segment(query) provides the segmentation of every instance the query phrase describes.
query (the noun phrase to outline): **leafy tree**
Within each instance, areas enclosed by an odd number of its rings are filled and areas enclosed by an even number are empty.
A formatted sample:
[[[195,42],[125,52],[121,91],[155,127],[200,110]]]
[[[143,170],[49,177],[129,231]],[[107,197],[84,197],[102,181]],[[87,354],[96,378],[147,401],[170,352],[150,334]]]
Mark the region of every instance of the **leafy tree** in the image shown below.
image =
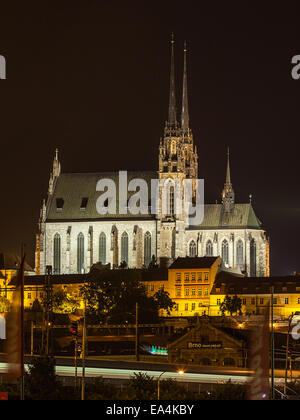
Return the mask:
[[[134,376],[130,378],[128,385],[126,389],[127,399],[142,400],[152,400],[157,398],[157,381],[152,377],[145,373],[138,372],[140,373],[134,373]]]
[[[60,385],[55,374],[55,362],[54,358],[44,355],[43,356],[34,358],[29,366],[29,373],[26,373],[25,378],[25,385],[26,387],[25,392],[26,398],[33,400],[47,400],[58,399]]]
[[[139,303],[139,319],[140,323],[150,323],[158,322],[159,318],[158,313],[160,309],[171,310],[173,303],[166,292],[161,292],[151,297],[147,296],[147,292],[145,287],[139,280],[138,271],[132,270],[117,270],[113,271],[99,270],[93,270],[88,277],[88,284],[81,289],[81,290],[87,301],[87,308],[88,318],[98,322],[114,324],[121,323],[134,323],[136,315],[136,303]]]
[[[227,383],[223,384],[219,384],[215,386],[214,391],[210,394],[208,399],[215,400],[245,400],[246,396],[247,390],[245,385],[235,384],[234,384],[229,380]]]
[[[160,399],[163,400],[176,400],[191,399],[191,397],[186,391],[183,386],[179,384],[176,380],[170,379],[165,379],[161,381],[160,386]]]
[[[170,297],[169,293],[162,289],[159,289],[154,295],[153,297],[157,303],[159,309],[163,309],[168,312],[167,313],[169,316],[171,312],[171,311],[175,305],[175,304]]]
[[[4,313],[9,312],[10,308],[10,303],[8,299],[3,296],[0,296],[0,313]]]
[[[226,312],[229,312],[231,316],[235,313],[241,313],[242,302],[241,299],[236,296],[236,294],[232,299],[230,296],[226,295],[223,302],[220,305],[220,310],[224,316]]]
[[[64,290],[60,290],[53,294],[53,310],[61,313],[73,313],[79,306],[79,302],[75,299],[71,298]]]
[[[112,384],[108,383],[101,376],[100,378],[96,378],[92,383],[88,383],[86,386],[86,399],[89,400],[113,400],[120,399],[120,392],[117,388],[117,387]]]
[[[42,313],[43,311],[42,305],[40,303],[38,299],[35,299],[32,305],[31,310],[33,312],[38,313]]]

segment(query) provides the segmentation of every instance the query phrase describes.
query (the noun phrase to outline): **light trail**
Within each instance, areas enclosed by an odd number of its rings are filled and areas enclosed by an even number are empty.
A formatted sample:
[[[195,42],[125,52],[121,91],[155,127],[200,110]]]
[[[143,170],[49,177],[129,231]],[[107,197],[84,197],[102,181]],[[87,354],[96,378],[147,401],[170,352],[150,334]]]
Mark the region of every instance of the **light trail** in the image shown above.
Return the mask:
[[[244,384],[248,382],[250,378],[249,376],[241,375],[219,374],[209,374],[189,373],[187,372],[180,376],[177,372],[166,372],[164,375],[164,379],[171,379],[176,380],[179,382],[209,383],[220,384],[230,381],[237,384]],[[127,369],[93,368],[89,367],[84,369],[87,377],[102,377],[108,379],[120,379],[127,380],[134,376],[134,374],[143,373],[153,377],[158,378],[162,371],[151,371],[135,369],[136,370]],[[56,366],[56,374],[59,376],[74,376],[74,367],[68,366]],[[0,373],[7,373],[7,365],[4,363],[0,363]],[[277,385],[284,383],[284,378],[274,378]],[[78,376],[82,376],[82,371],[81,367],[77,367]],[[25,365],[25,369],[28,370],[28,365]]]

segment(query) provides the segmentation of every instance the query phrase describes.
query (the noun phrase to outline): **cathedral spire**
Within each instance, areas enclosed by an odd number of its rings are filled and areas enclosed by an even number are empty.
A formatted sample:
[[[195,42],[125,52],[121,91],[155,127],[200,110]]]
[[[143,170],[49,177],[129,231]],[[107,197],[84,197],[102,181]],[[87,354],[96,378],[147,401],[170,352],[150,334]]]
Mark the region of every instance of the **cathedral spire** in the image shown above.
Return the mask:
[[[228,146],[227,153],[227,160],[226,179],[223,190],[222,195],[222,202],[226,213],[230,213],[232,210],[234,206],[235,200],[235,196],[234,191],[232,187],[231,181],[230,166],[230,155],[229,148]]]
[[[231,185],[230,167],[230,155],[229,146],[227,149],[227,164],[226,179],[226,183],[227,185]]]
[[[184,48],[184,63],[183,84],[183,88],[182,105],[181,124],[183,132],[186,133],[189,129],[189,121],[188,100],[187,79],[187,64],[186,60],[187,52],[187,45],[185,41]]]
[[[171,39],[171,63],[170,80],[170,84],[169,103],[168,124],[171,127],[175,127],[177,126],[176,113],[176,106],[175,85],[175,75],[174,54],[174,35],[172,32]]]

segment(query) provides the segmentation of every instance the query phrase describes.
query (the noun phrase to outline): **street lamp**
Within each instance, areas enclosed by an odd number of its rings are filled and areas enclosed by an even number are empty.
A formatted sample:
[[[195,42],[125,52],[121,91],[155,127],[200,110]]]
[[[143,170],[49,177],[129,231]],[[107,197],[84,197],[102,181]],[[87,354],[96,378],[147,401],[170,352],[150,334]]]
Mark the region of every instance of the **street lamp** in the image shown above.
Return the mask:
[[[166,373],[168,372],[166,371],[165,371],[161,373],[158,378],[157,396],[157,399],[160,400],[160,380],[162,376]],[[185,372],[181,369],[176,372],[180,375],[183,375],[184,373]]]
[[[286,396],[287,388],[287,379],[288,373],[287,375],[288,367],[289,347],[289,339],[291,327],[291,324],[294,317],[294,315],[293,313],[289,316],[288,321],[288,330],[287,335],[286,350],[286,354],[285,371],[285,376],[284,389],[284,393]],[[291,359],[291,356],[290,357]]]

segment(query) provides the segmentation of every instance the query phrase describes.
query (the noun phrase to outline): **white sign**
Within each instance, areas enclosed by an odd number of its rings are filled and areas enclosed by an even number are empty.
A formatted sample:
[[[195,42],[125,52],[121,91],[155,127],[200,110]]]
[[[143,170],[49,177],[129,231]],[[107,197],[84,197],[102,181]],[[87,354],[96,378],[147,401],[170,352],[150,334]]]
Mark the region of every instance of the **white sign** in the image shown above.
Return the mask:
[[[6,338],[6,321],[4,317],[2,316],[0,316],[0,339],[1,339],[5,340]]]
[[[4,56],[0,55],[0,79],[6,79],[6,60]]]

